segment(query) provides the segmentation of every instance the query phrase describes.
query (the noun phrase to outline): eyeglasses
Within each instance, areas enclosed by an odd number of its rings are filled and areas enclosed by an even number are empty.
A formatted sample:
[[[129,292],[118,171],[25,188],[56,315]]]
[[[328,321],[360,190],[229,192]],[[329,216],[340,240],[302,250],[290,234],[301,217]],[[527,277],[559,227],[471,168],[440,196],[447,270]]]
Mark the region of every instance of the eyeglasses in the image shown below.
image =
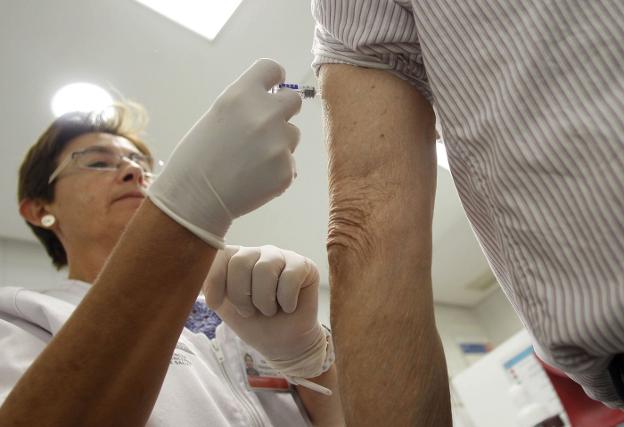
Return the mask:
[[[142,171],[143,177],[152,180],[154,177],[152,170],[153,161],[151,157],[135,152],[124,154],[106,147],[98,146],[94,146],[83,150],[74,152],[63,160],[49,177],[48,184],[52,183],[66,167],[73,163],[80,168],[89,170],[100,171],[117,171],[125,160],[139,167]]]

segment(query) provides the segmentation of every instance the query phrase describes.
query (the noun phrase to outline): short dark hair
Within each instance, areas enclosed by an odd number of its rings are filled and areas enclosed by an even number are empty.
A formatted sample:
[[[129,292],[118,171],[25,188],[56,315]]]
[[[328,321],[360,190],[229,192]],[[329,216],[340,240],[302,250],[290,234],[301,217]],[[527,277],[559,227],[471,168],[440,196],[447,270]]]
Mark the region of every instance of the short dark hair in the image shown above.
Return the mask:
[[[54,190],[55,182],[48,184],[48,180],[51,174],[58,166],[59,156],[69,142],[80,136],[91,133],[106,133],[123,137],[131,141],[141,153],[149,156],[150,152],[147,146],[139,137],[147,122],[147,115],[143,107],[135,103],[125,102],[116,104],[100,112],[95,113],[77,112],[72,112],[61,116],[55,120],[51,124],[28,151],[19,169],[18,190],[18,200],[21,204],[24,199],[39,200],[51,203],[54,199]],[[60,241],[52,231],[26,222],[44,246],[55,267],[59,269],[67,265],[67,254]]]

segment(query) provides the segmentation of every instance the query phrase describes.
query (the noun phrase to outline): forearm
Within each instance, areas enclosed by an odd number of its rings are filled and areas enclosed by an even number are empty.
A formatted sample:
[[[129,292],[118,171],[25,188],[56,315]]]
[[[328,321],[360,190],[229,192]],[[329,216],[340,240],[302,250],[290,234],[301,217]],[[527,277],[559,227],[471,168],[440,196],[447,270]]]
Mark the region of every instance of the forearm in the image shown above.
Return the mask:
[[[336,367],[334,364],[328,371],[317,377],[310,380],[332,391],[332,396],[328,396],[301,386],[297,386],[297,391],[310,418],[314,426],[331,427],[345,425],[344,417],[340,401],[340,396],[338,390],[338,379]]]
[[[157,397],[169,364],[170,358],[185,321],[217,251],[168,218],[147,200],[136,214],[102,272],[84,299],[61,329],[16,385],[0,410],[1,425],[78,425],[143,425],[147,420]]]
[[[332,323],[343,406],[348,425],[451,425],[450,405],[444,356],[434,321],[431,282],[431,231],[436,172],[433,111],[423,96],[407,83],[385,72],[338,65],[322,67],[321,90],[323,94],[330,161],[330,222],[328,244],[330,270]]]

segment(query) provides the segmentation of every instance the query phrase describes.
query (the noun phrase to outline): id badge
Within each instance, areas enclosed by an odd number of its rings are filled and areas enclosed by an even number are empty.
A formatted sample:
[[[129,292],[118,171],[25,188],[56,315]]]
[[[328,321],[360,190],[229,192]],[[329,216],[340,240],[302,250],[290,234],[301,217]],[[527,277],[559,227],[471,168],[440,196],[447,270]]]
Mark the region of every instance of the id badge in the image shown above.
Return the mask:
[[[238,338],[238,362],[243,372],[246,386],[250,391],[263,390],[267,390],[277,392],[290,392],[292,388],[291,384],[276,370],[269,365],[261,354]]]

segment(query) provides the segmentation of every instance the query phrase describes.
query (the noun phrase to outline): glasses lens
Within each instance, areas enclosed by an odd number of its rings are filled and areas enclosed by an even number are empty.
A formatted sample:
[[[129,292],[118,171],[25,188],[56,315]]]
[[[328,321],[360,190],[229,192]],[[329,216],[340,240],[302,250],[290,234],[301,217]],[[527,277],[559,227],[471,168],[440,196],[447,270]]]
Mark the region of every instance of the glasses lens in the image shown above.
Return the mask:
[[[76,161],[79,167],[98,170],[113,170],[117,169],[117,164],[119,163],[119,159],[118,155],[108,150],[96,149],[98,150],[86,150],[82,152],[76,153]]]

